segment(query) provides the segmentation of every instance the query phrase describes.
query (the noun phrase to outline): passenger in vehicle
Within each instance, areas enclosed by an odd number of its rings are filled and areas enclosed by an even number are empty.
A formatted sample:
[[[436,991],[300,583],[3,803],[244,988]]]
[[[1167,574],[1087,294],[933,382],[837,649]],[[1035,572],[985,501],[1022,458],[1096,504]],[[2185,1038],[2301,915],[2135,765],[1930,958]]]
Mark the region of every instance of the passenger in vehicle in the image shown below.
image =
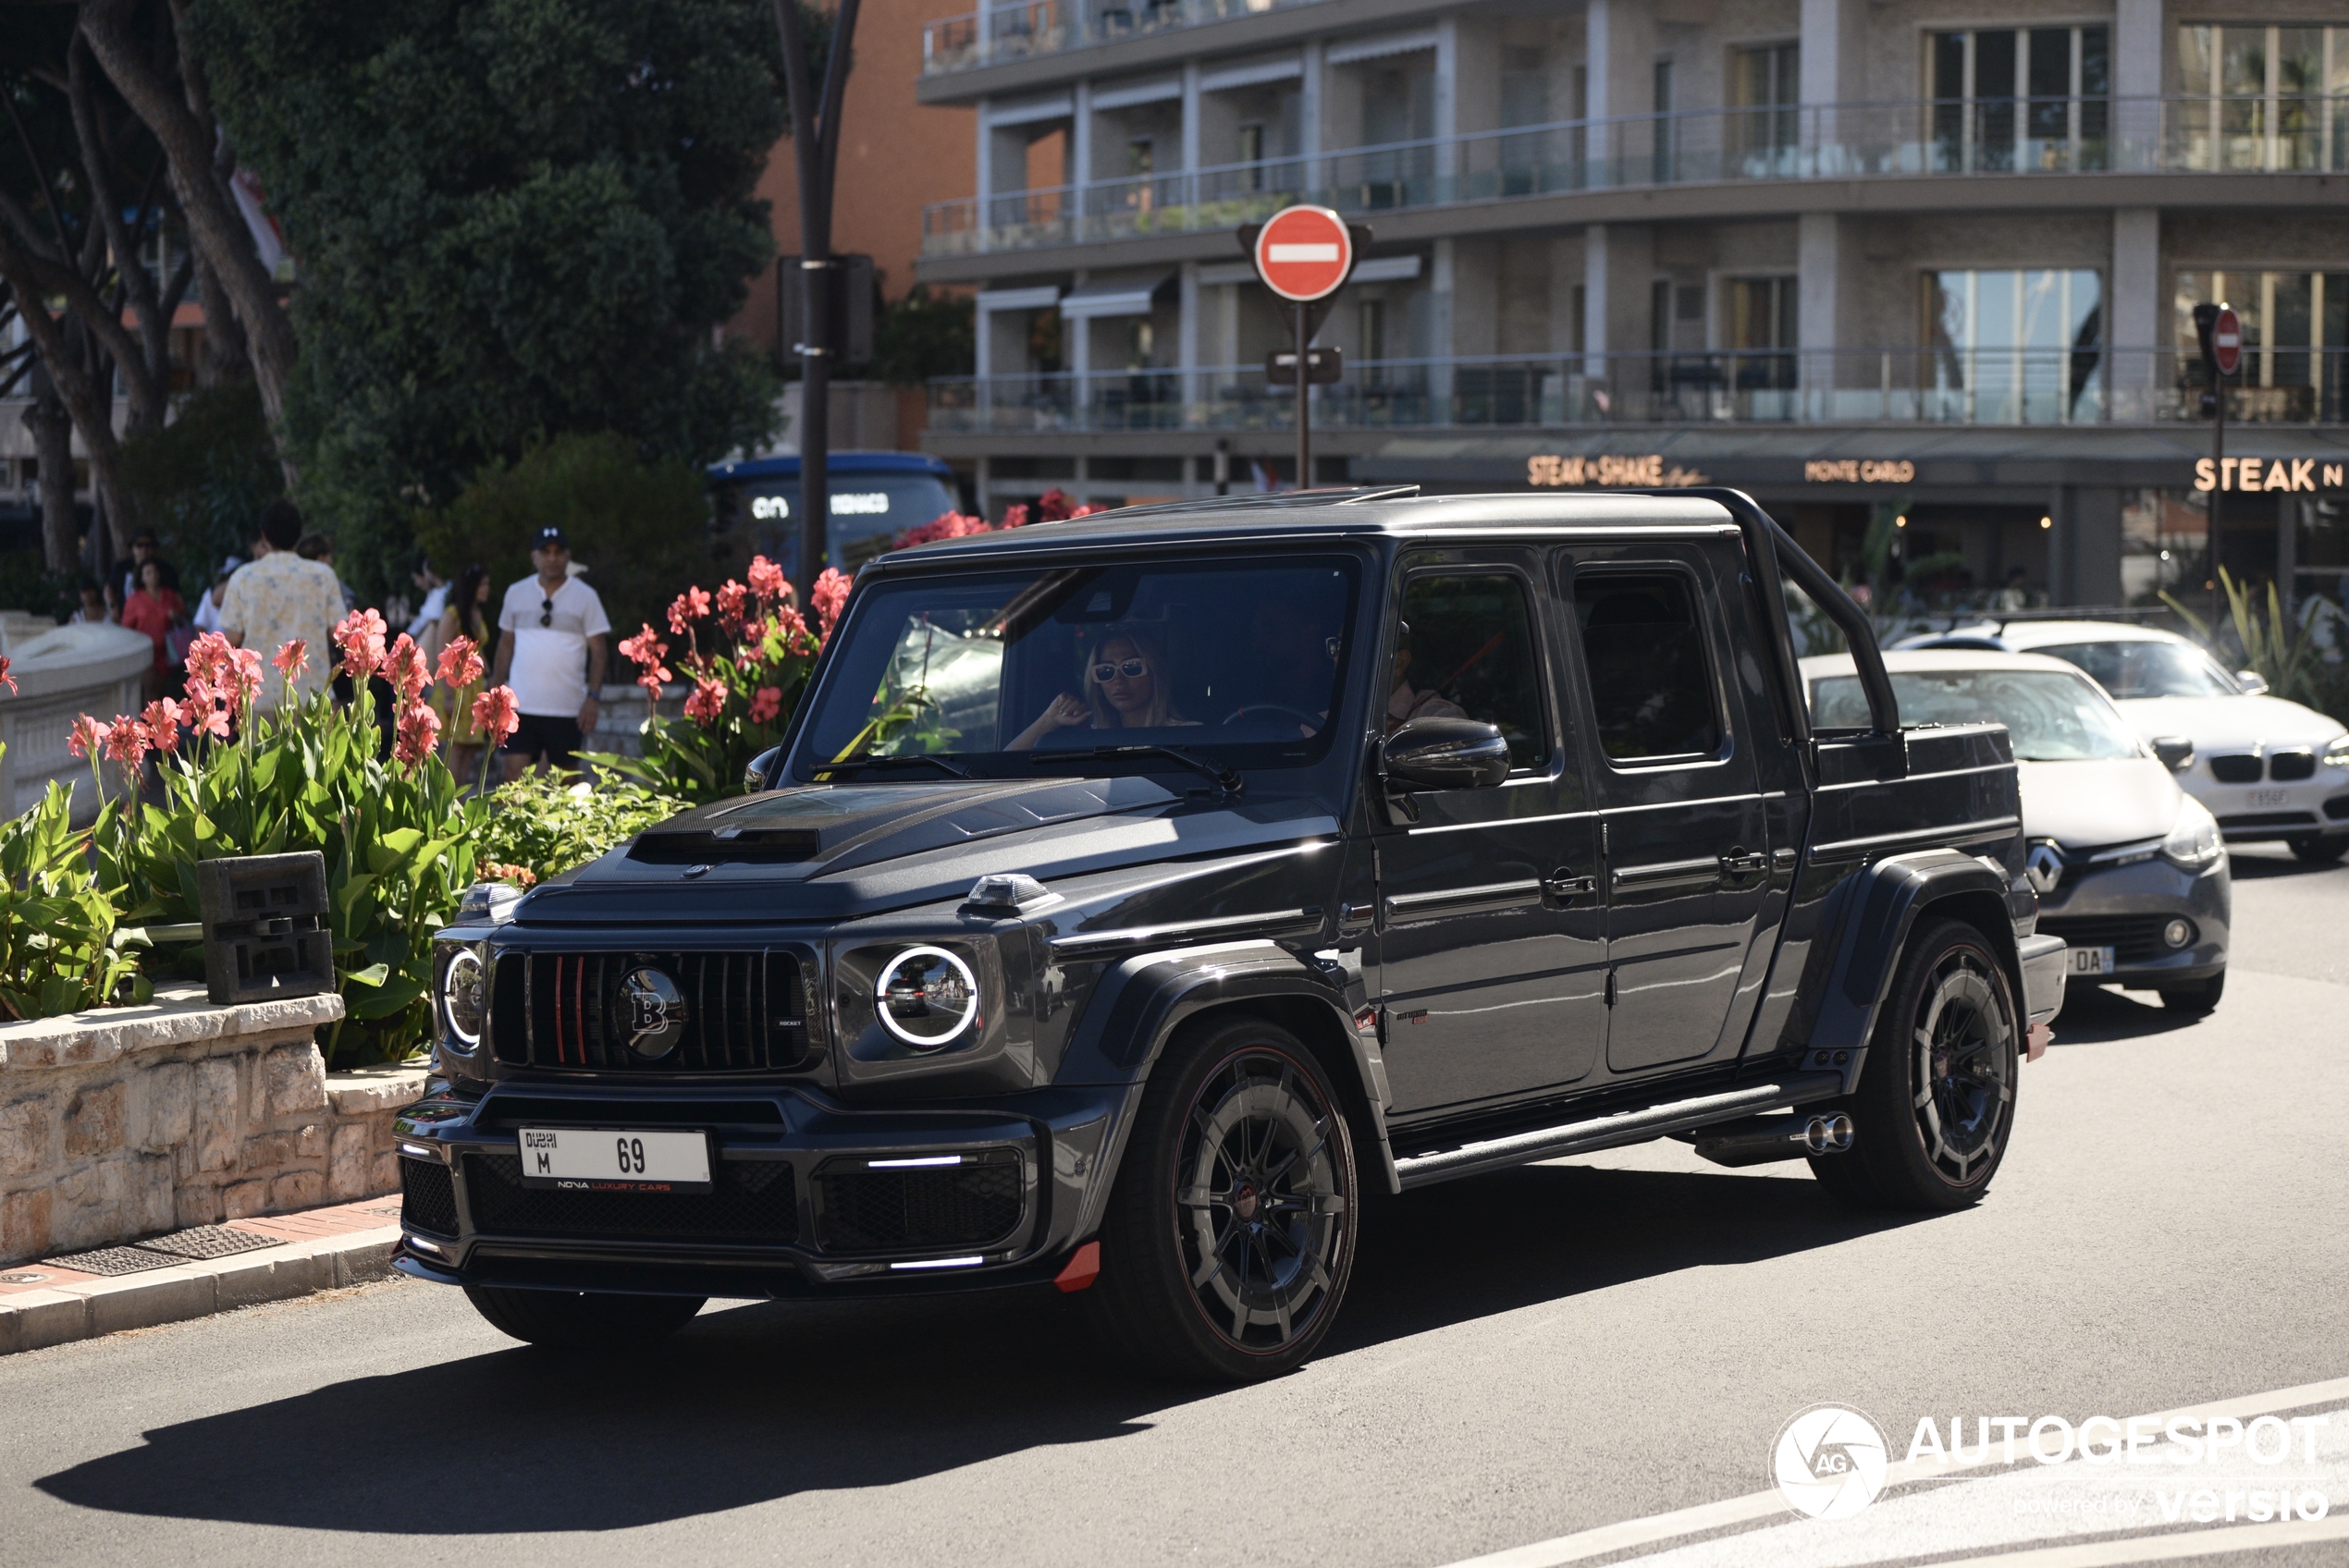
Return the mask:
[[[1390,734],[1414,719],[1429,717],[1467,717],[1466,710],[1433,688],[1421,692],[1409,685],[1408,677],[1414,659],[1408,623],[1398,623],[1398,638],[1396,657],[1394,680],[1387,709],[1387,728]]]
[[[1007,752],[1033,750],[1045,737],[1065,729],[1088,726],[1098,730],[1193,726],[1198,722],[1183,717],[1171,700],[1174,676],[1153,635],[1134,627],[1113,628],[1088,656],[1083,675],[1083,694],[1066,692],[1055,698],[1039,717],[1008,743]]]
[[[1247,708],[1270,707],[1316,718],[1315,724],[1301,727],[1302,734],[1315,733],[1328,715],[1339,643],[1333,630],[1317,622],[1309,611],[1283,600],[1260,604],[1250,621],[1250,650],[1254,666],[1261,674],[1261,694]]]

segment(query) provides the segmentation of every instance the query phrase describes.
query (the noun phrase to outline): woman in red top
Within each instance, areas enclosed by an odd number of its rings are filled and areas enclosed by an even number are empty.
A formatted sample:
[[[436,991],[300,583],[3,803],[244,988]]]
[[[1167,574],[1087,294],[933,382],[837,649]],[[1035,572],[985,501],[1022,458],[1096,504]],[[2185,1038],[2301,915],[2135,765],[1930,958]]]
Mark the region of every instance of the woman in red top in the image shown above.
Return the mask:
[[[170,565],[157,558],[150,558],[140,568],[139,587],[125,603],[121,614],[121,625],[150,636],[155,654],[144,678],[146,700],[151,701],[164,694],[171,669],[167,648],[169,632],[185,616],[185,606],[177,589],[176,575]]]

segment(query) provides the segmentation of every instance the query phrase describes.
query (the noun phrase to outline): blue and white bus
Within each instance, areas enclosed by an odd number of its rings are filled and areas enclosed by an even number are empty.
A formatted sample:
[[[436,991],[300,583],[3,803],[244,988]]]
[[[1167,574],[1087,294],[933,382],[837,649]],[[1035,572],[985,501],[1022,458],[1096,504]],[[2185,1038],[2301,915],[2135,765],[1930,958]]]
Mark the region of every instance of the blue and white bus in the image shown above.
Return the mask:
[[[867,560],[887,551],[897,536],[960,507],[954,473],[943,461],[924,454],[890,451],[832,452],[828,462],[830,486],[826,562],[852,575]],[[800,496],[800,459],[795,454],[714,464],[707,472],[720,529],[748,542],[748,547],[795,571]]]

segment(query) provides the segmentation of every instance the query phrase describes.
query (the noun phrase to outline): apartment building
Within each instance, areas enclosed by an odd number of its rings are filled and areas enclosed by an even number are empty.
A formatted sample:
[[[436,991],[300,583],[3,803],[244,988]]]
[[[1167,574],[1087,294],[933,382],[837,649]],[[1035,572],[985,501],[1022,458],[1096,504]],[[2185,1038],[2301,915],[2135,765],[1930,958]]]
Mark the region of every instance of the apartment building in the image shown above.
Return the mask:
[[[1944,582],[1986,589],[2014,573],[2056,603],[2114,604],[2205,576],[2214,494],[2226,564],[2306,592],[2343,593],[2349,550],[2349,10],[2316,0],[1019,0],[928,26],[917,94],[976,116],[973,194],[927,208],[920,276],[978,289],[978,375],[932,387],[927,448],[973,470],[990,509],[1052,484],[1101,502],[1292,482],[1294,393],[1266,384],[1261,361],[1286,329],[1240,253],[1236,229],[1297,199],[1323,202],[1372,227],[1376,239],[1319,334],[1346,355],[1344,381],[1313,390],[1317,482],[1411,481],[1453,489],[1726,483],[1762,496],[1821,557],[1854,562],[1872,520],[1897,513],[1908,558],[1941,557]],[[2192,307],[2223,298],[2242,314],[2248,346],[2221,466],[2215,462]]]

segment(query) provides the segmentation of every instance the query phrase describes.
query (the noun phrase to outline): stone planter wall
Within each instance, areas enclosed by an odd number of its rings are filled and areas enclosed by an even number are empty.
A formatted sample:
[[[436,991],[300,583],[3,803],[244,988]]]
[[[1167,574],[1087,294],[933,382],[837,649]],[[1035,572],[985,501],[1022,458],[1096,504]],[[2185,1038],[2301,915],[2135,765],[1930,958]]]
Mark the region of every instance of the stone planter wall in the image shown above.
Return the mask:
[[[341,1001],[330,995],[225,1007],[211,1006],[199,985],[162,987],[154,1004],[0,1026],[0,1264],[126,1241],[175,1229],[377,1195],[399,1185],[389,1128],[394,1113],[421,1094],[423,1069],[384,1069],[332,1076],[325,1072],[314,1033],[341,1018]]]

